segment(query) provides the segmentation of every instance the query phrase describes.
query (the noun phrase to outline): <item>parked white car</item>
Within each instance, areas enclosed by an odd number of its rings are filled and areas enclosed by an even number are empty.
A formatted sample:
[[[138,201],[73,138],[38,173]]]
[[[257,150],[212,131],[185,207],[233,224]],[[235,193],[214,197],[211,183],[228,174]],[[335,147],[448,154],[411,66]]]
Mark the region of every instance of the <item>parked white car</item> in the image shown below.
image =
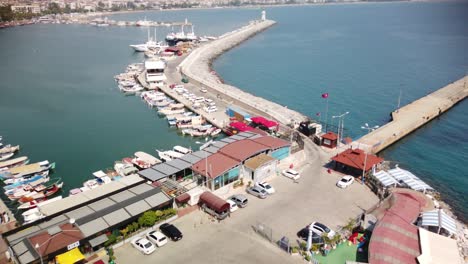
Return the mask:
[[[153,231],[148,232],[146,235],[147,239],[154,243],[157,247],[161,247],[166,244],[167,244],[168,239],[167,238],[165,235],[158,231],[153,230]]]
[[[300,174],[296,171],[292,169],[286,169],[288,170],[284,170],[283,169],[282,174],[285,176],[294,180],[296,180],[300,178]]]
[[[200,90],[202,93],[207,93],[207,89],[203,88]]]
[[[347,175],[345,176],[343,176],[336,184],[337,187],[342,188],[346,188],[352,184],[354,182],[355,178],[353,176]]]
[[[276,192],[275,191],[275,190],[269,183],[265,182],[259,182],[261,183],[257,183],[255,184],[263,189],[270,195]]]
[[[322,236],[323,233],[327,233],[329,238],[330,238],[334,237],[336,233],[331,229],[326,226],[325,225],[318,222],[314,222],[310,225],[312,225],[312,228],[313,232],[314,232],[320,236]]]
[[[204,107],[204,111],[208,113],[216,112],[217,111],[217,107],[215,106],[212,106],[208,107]]]
[[[132,246],[134,247],[143,253],[143,254],[148,255],[154,252],[156,248],[154,244],[149,241],[148,239],[140,237],[135,237],[131,242]]]
[[[232,213],[238,210],[238,208],[237,203],[230,199],[229,200],[228,198],[227,203],[229,203],[230,207],[230,212]]]

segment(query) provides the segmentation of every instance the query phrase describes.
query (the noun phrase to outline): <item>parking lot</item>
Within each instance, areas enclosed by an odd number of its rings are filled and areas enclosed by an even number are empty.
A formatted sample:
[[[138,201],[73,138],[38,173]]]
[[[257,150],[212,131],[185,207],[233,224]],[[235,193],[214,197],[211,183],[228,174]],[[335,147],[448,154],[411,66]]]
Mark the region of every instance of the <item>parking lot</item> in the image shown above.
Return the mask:
[[[346,189],[338,189],[335,184],[341,176],[335,173],[329,174],[323,166],[328,157],[314,146],[307,146],[307,159],[297,168],[301,173],[301,177],[298,183],[294,183],[291,179],[281,176],[274,177],[269,181],[277,192],[263,200],[246,194],[249,200],[248,207],[239,209],[228,218],[220,222],[210,220],[209,216],[198,210],[173,222],[183,233],[184,237],[181,241],[169,243],[163,247],[156,250],[152,255],[144,256],[128,244],[116,250],[117,262],[124,263],[139,261],[143,263],[169,261],[173,263],[296,263],[303,262],[297,257],[292,257],[288,255],[262,237],[253,230],[254,225],[261,223],[273,230],[273,236],[275,240],[285,236],[289,238],[292,245],[297,245],[299,241],[296,234],[299,230],[314,221],[322,222],[337,231],[339,225],[344,225],[350,217],[355,217],[364,210],[375,204],[379,200],[364,186],[356,182]]]

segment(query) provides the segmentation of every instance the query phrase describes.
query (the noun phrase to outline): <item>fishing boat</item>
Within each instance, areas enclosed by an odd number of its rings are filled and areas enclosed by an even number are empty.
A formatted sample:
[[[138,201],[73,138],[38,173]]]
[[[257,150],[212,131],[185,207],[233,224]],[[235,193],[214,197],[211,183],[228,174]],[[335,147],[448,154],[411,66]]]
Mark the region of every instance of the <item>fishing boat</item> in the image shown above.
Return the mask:
[[[11,153],[0,154],[0,161],[4,161],[9,159],[16,153],[9,152]]]
[[[191,149],[176,145],[176,146],[173,147],[173,150],[184,155],[191,153],[192,151]]]
[[[10,145],[6,145],[1,148],[0,149],[0,154],[14,153],[18,151],[20,148],[20,146],[18,145],[14,146]]]
[[[50,162],[46,160],[39,162],[30,164],[16,167],[10,169],[2,173],[0,173],[0,178],[17,178],[24,177],[29,175],[38,174],[44,175],[44,172],[48,171],[51,169],[55,169],[55,162],[51,163],[48,163]]]
[[[210,134],[211,137],[215,137],[221,133],[222,131],[222,129],[218,128],[216,129],[212,132]]]
[[[176,125],[178,129],[189,128],[201,125],[204,121],[203,117],[199,116],[187,116],[185,115],[181,118],[176,118]]]
[[[62,199],[62,196],[58,196],[50,199],[45,198],[36,200],[34,200],[27,202],[24,203],[19,206],[18,209],[22,210],[26,210],[35,208],[38,206],[40,206],[54,202]]]
[[[139,151],[134,153],[136,159],[141,160],[153,166],[157,164],[161,163],[161,160],[160,160],[153,156],[145,152]]]
[[[114,166],[115,171],[121,176],[123,177],[127,176],[131,174],[137,173],[139,170],[131,164],[127,164],[120,162],[117,161]]]
[[[177,104],[171,104],[168,106],[158,111],[158,113],[165,115],[168,115],[181,114],[185,112],[184,105],[180,103],[175,103]]]
[[[177,152],[173,150],[164,151],[156,150],[160,158],[166,162],[170,161],[174,159],[179,158],[183,156],[184,156],[184,154]]]
[[[44,215],[40,212],[38,207],[25,211],[26,212],[22,213],[24,224],[28,224],[43,218],[46,216]]]
[[[39,180],[44,180],[48,178],[48,176],[45,177],[40,175],[35,175],[35,176],[28,178],[23,178],[9,179],[9,181],[4,182],[8,185],[3,186],[4,190],[8,191],[9,190],[15,189],[22,186],[27,184],[32,183]]]
[[[144,87],[138,84],[136,84],[132,86],[125,86],[119,87],[121,91],[127,95],[132,95],[136,93],[144,90]]]
[[[0,171],[3,170],[7,170],[7,169],[23,165],[27,164],[29,162],[28,157],[25,156],[17,158],[13,159],[11,159],[6,161],[0,162]]]
[[[51,185],[45,186],[44,183],[48,182],[50,178],[46,177],[46,178],[39,179],[35,181],[11,190],[6,191],[5,193],[10,200],[16,200],[20,199],[24,197],[30,197],[34,199],[45,196],[49,196],[53,194],[60,189],[63,185],[63,183],[58,184],[57,182]],[[55,188],[59,185],[59,189]],[[53,192],[49,194],[50,191],[54,191]]]

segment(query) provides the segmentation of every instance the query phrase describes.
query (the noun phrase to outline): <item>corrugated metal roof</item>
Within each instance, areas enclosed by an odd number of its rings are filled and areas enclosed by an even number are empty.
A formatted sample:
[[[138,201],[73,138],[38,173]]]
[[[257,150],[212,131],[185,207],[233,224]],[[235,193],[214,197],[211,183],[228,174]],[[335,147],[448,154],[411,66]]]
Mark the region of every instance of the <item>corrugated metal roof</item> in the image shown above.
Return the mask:
[[[151,209],[151,207],[143,200],[141,200],[137,202],[132,204],[125,207],[125,209],[130,215],[135,216],[144,212]]]
[[[231,143],[236,141],[238,140],[232,139],[229,137],[230,138],[226,138],[219,140],[222,142]]]
[[[119,203],[125,200],[127,200],[135,196],[135,194],[127,190],[120,192],[109,197],[111,199],[117,203]]]
[[[203,150],[212,154],[216,153],[217,151],[218,153],[219,148],[214,146],[211,146],[206,148]]]
[[[212,146],[214,146],[218,148],[221,148],[228,144],[228,143],[220,141],[216,141],[212,143]]]
[[[192,154],[200,158],[200,160],[205,158],[210,155],[211,155],[211,153],[201,150],[199,151],[197,151],[193,153]]]
[[[68,212],[65,214],[68,218],[79,219],[80,219],[86,216],[93,214],[94,212],[90,207],[86,206],[79,208],[72,211]]]
[[[128,190],[133,193],[139,195],[141,194],[149,191],[155,189],[154,187],[149,184],[140,184],[142,185],[138,185],[129,189]]]
[[[148,169],[146,169],[139,172],[140,175],[145,178],[151,181],[156,181],[164,178],[168,176],[158,171],[154,170],[151,168]]]
[[[247,137],[245,137],[238,135],[234,135],[230,137],[229,138],[229,139],[239,141],[237,140],[242,140],[246,138]]]
[[[180,171],[184,170],[188,168],[190,168],[191,164],[190,163],[185,161],[181,159],[174,159],[172,160],[166,163],[166,164],[179,170]]]
[[[457,228],[455,220],[448,215],[441,209],[437,209],[432,211],[426,212],[422,214],[422,226],[433,226],[441,228],[443,228],[452,234],[454,234],[457,232]]]
[[[110,213],[102,217],[109,225],[109,226],[113,226],[130,218],[132,218],[131,217],[127,211],[126,212],[123,208],[118,210],[117,210]]]
[[[54,225],[56,225],[63,222],[68,220],[68,218],[63,215],[59,215],[59,216],[53,218],[46,222],[44,222],[38,225],[40,229],[46,229]]]
[[[98,218],[79,226],[78,227],[85,237],[88,237],[95,234],[108,228],[109,226],[106,221],[105,222],[103,218]]]
[[[108,198],[104,198],[104,199],[99,200],[88,205],[92,210],[97,211],[103,210],[111,206],[116,204],[116,203]]]
[[[18,258],[20,263],[23,264],[24,262],[24,264],[33,262],[36,258],[32,255],[32,253],[28,251],[23,254]]]
[[[178,169],[166,164],[167,163],[162,163],[154,166],[151,168],[153,169],[160,172],[166,176],[169,176],[174,174],[180,171]]]
[[[192,164],[193,164],[199,161],[201,158],[197,156],[192,154],[192,153],[185,155],[182,157],[180,159]]]
[[[166,202],[171,200],[169,197],[162,192],[160,192],[158,193],[153,195],[145,199],[145,200],[151,207],[155,207]]]

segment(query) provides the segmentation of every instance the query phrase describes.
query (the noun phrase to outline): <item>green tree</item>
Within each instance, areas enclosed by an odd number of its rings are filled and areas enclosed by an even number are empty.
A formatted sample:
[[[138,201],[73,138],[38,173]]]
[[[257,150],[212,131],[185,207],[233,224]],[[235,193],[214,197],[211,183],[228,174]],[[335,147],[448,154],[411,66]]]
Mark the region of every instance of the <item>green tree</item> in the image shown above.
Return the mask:
[[[14,14],[12,10],[11,9],[11,5],[1,6],[0,4],[0,21],[10,21],[14,19]]]
[[[49,12],[53,14],[57,14],[61,13],[61,10],[58,4],[54,2],[53,3],[49,3],[48,8]]]

